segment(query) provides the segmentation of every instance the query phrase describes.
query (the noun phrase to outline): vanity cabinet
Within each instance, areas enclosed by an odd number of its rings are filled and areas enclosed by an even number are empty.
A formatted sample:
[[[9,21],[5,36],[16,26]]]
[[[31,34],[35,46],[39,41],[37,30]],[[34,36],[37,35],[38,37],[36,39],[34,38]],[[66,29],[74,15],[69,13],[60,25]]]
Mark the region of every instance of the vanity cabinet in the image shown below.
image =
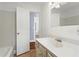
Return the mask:
[[[46,50],[40,43],[36,42],[36,56],[39,57],[46,57]]]
[[[47,51],[47,57],[58,57],[53,53],[51,53],[48,49]]]
[[[35,43],[36,47],[36,56],[39,57],[57,57],[47,49],[42,45],[38,42],[36,40],[36,45]]]

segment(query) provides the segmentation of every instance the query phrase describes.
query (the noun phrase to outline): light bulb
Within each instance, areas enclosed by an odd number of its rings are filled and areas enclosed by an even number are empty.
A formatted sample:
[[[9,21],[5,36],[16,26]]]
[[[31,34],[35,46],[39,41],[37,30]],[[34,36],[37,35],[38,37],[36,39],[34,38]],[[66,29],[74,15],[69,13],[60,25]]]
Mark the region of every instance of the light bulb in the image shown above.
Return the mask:
[[[58,4],[54,7],[56,8],[60,8],[60,5]]]
[[[52,4],[52,2],[49,2],[50,7]]]

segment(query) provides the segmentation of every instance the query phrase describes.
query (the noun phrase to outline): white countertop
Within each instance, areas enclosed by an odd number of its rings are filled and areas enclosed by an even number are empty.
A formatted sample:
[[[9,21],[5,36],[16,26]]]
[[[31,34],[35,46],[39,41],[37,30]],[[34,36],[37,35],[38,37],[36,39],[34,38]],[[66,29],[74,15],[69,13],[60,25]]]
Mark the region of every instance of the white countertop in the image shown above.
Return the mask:
[[[79,57],[79,46],[68,42],[66,41],[62,41],[63,47],[58,47],[54,46],[53,42],[54,44],[54,39],[50,38],[37,38],[36,40],[45,47],[51,52],[55,54],[56,56],[61,57]]]

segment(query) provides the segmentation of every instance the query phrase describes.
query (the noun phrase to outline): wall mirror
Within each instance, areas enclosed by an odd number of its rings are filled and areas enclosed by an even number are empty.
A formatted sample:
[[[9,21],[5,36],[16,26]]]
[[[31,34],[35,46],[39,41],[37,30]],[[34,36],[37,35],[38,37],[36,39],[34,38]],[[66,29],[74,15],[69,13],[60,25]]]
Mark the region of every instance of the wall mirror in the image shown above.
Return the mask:
[[[52,8],[51,13],[53,14],[51,15],[57,14],[59,14],[54,16],[58,18],[53,18],[56,19],[56,24],[55,22],[56,25],[65,26],[75,25],[79,25],[79,2],[68,2],[65,4],[59,6],[61,7],[57,8]],[[51,17],[53,17],[52,15]],[[52,22],[53,22],[53,21],[52,20]],[[53,25],[53,24],[52,23],[52,25]]]

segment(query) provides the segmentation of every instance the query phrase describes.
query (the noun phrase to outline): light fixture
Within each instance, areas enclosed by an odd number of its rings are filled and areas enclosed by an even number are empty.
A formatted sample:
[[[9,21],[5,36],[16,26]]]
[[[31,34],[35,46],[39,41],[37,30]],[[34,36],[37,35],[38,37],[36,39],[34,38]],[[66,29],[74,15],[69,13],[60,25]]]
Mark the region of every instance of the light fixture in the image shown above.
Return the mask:
[[[49,6],[53,5],[52,4],[52,2],[49,2]]]
[[[56,8],[60,8],[60,5],[59,4],[54,7]]]
[[[56,8],[60,8],[60,4],[58,3],[56,3],[54,7]]]
[[[50,8],[59,8],[63,5],[67,3],[65,2],[52,2],[54,3],[50,2],[49,4]]]

